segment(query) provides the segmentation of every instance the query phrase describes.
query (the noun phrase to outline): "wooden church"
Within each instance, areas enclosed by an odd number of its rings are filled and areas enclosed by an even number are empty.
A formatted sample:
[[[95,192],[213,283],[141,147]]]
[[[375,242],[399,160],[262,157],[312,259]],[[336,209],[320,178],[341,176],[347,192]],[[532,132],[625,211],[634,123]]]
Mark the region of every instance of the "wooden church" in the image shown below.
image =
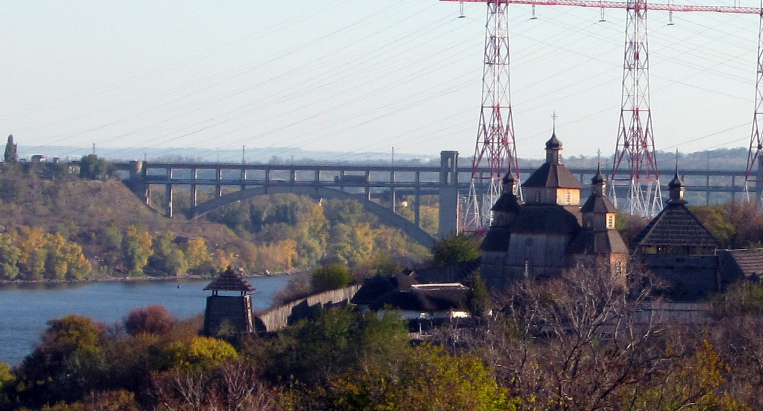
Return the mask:
[[[592,193],[585,203],[581,205],[581,183],[562,163],[562,145],[554,133],[546,143],[546,162],[523,183],[525,203],[518,198],[516,184],[510,172],[503,180],[503,193],[492,208],[493,222],[481,246],[482,254],[480,274],[492,290],[503,289],[516,279],[527,278],[539,279],[560,276],[564,270],[580,265],[595,266],[599,272],[606,272],[624,282],[629,251],[615,226],[616,208],[605,195],[606,187],[605,180],[599,171],[592,180]]]

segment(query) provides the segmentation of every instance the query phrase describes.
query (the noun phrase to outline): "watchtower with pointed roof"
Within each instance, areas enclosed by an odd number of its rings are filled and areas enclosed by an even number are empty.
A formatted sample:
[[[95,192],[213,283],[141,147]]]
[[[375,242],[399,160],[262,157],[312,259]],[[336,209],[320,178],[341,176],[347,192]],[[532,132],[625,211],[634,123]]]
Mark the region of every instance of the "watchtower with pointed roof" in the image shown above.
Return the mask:
[[[684,198],[685,187],[676,170],[676,174],[669,184],[670,197],[666,207],[634,238],[632,245],[635,254],[646,268],[668,283],[665,291],[671,299],[688,301],[701,299],[719,290],[718,269],[718,259],[714,252],[720,245],[715,238],[686,206],[687,202]]]
[[[235,272],[230,266],[203,289],[210,290],[213,294],[207,298],[204,321],[204,335],[215,335],[232,331],[236,333],[250,332],[254,330],[251,298],[248,293],[253,292],[255,288],[245,281],[240,273]],[[219,295],[220,291],[239,293],[239,295]]]

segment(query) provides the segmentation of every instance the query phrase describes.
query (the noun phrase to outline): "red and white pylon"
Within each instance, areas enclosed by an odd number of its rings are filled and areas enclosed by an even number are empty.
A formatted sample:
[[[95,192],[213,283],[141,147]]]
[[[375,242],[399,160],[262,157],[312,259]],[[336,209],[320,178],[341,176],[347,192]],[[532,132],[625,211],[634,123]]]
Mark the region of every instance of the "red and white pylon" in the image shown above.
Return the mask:
[[[464,231],[479,232],[487,229],[490,224],[490,209],[501,193],[501,178],[513,169],[515,181],[519,182],[519,170],[516,153],[510,93],[510,65],[509,42],[508,11],[509,0],[487,1],[487,16],[482,91],[482,100],[476,144],[472,166],[472,175],[469,192],[464,210]],[[488,171],[479,170],[486,166]]]
[[[751,182],[755,182],[755,189],[758,194],[755,197],[758,202],[759,207],[763,206],[763,202],[760,196],[763,191],[761,185],[763,182],[763,157],[760,155],[763,150],[763,144],[761,141],[761,122],[763,122],[763,7],[762,5],[760,17],[757,58],[757,69],[755,99],[755,106],[747,163],[745,178],[745,196],[748,201],[751,200],[748,184]]]
[[[629,0],[627,4],[626,35],[623,71],[621,110],[615,154],[612,171],[611,198],[618,207],[616,188],[625,184],[629,184],[628,207],[630,214],[648,217],[654,216],[662,210],[662,199],[654,145],[650,101],[648,44],[647,39],[647,0]],[[628,166],[626,170],[620,170],[624,160]]]

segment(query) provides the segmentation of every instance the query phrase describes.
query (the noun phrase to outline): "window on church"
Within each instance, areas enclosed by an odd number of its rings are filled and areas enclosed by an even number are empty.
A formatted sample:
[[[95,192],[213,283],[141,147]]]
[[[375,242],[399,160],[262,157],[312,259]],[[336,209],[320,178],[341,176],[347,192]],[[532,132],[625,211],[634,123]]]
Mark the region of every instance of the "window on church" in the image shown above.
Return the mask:
[[[565,194],[565,202],[566,204],[570,204],[571,200],[571,196],[569,191],[568,190]]]
[[[536,202],[540,202],[541,200],[541,194],[540,192],[536,192],[535,196],[535,200]]]
[[[609,215],[607,215],[607,228],[614,228],[615,226],[615,216],[611,214]]]

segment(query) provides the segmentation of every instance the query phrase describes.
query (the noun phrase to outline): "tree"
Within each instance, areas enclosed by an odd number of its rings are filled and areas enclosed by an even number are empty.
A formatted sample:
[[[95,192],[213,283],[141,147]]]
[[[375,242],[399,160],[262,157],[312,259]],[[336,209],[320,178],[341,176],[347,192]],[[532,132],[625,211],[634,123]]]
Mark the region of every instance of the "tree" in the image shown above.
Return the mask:
[[[18,161],[17,150],[17,144],[14,143],[13,136],[9,134],[5,148],[4,157],[4,162],[9,163],[15,163]]]
[[[324,266],[315,267],[311,276],[311,286],[314,292],[321,292],[341,288],[350,284],[355,280],[352,274],[345,266],[335,263]]]
[[[179,342],[171,344],[162,355],[167,363],[167,368],[176,368],[180,370],[191,371],[203,371],[212,369],[217,367],[226,361],[236,359],[238,355],[235,349],[228,342],[214,338],[208,337],[198,336],[193,338],[188,342]]]
[[[195,237],[188,242],[185,254],[188,264],[189,269],[193,269],[201,266],[206,263],[210,263],[212,259],[205,241],[203,237]]]
[[[112,177],[116,172],[116,167],[111,163],[99,158],[94,154],[89,154],[91,155],[83,156],[80,162],[80,178],[92,180],[105,180]]]
[[[144,333],[160,335],[165,334],[170,331],[176,320],[162,305],[153,305],[151,306],[143,307],[132,310],[124,319],[125,329],[129,335],[134,336]]]
[[[479,274],[480,273],[475,273],[473,279],[469,285],[468,306],[471,314],[475,317],[482,317],[487,314],[491,309],[491,298],[486,284]]]
[[[62,318],[50,320],[48,328],[41,336],[41,340],[32,353],[26,357],[16,373],[21,388],[18,393],[21,402],[35,408],[39,408],[45,404],[52,404],[60,401],[73,402],[82,398],[92,381],[98,378],[96,358],[99,352],[102,335],[101,329],[91,318],[80,315],[70,315]]]
[[[470,236],[464,233],[448,237],[436,242],[433,247],[432,253],[433,255],[433,262],[435,266],[442,267],[459,262],[471,261],[479,258],[480,254],[479,246],[481,241],[479,237]]]
[[[331,385],[327,409],[390,409],[415,410],[517,410],[518,400],[508,401],[505,388],[499,386],[481,360],[473,355],[452,356],[445,353],[442,348],[426,344],[414,349],[410,349],[398,354],[401,358],[399,366],[389,370],[374,368],[367,372],[346,374],[339,378]]]
[[[14,280],[19,274],[18,262],[21,254],[21,250],[13,244],[12,237],[6,233],[2,233],[0,236],[0,279],[7,280]]]
[[[147,231],[139,232],[136,226],[130,224],[122,240],[122,249],[125,266],[129,274],[134,275],[143,275],[143,269],[146,265],[150,256],[153,254],[152,245],[152,240],[151,235]]]

